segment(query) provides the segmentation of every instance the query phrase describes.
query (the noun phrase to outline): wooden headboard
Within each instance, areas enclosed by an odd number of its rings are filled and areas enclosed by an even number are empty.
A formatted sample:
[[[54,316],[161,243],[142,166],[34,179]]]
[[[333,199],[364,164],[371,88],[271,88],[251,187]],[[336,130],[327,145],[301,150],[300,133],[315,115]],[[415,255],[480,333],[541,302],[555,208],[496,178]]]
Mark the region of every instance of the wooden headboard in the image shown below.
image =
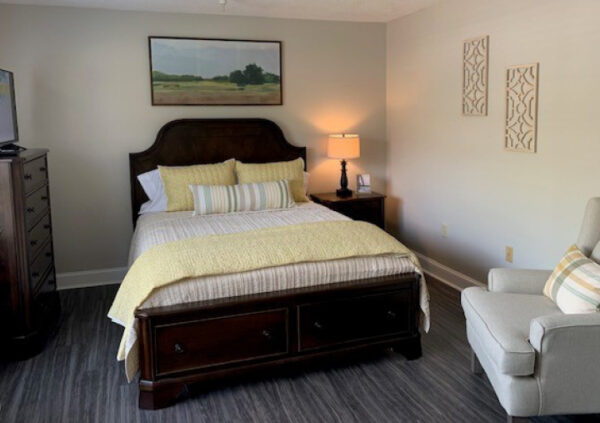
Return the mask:
[[[137,178],[138,175],[155,169],[158,165],[177,166],[217,163],[232,158],[249,163],[261,163],[290,160],[302,157],[306,163],[306,148],[294,146],[288,143],[278,125],[266,119],[183,119],[169,122],[161,128],[152,146],[143,152],[129,154],[132,210],[132,218],[135,225],[140,207],[148,199]]]

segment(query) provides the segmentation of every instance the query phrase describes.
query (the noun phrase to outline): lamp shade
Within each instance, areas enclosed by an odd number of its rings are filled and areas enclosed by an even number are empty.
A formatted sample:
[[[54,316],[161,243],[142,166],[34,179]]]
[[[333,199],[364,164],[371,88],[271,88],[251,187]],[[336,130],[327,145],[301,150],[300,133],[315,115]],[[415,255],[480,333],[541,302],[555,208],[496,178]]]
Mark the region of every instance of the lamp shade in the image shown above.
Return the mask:
[[[358,134],[333,134],[329,135],[328,148],[328,157],[334,159],[354,159],[360,157],[360,140]]]

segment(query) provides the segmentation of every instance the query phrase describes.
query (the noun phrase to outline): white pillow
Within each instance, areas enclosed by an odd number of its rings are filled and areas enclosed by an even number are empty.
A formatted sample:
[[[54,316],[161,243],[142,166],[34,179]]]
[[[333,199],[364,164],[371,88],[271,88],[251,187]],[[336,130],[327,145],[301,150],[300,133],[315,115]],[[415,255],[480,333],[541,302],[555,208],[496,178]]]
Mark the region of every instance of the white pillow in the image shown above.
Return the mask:
[[[155,170],[140,174],[137,178],[149,199],[149,201],[143,204],[140,208],[139,214],[141,214],[166,211],[167,207],[167,200],[159,170],[155,168]]]
[[[303,172],[303,180],[305,193],[308,197],[308,185],[309,183],[310,173],[306,172]]]

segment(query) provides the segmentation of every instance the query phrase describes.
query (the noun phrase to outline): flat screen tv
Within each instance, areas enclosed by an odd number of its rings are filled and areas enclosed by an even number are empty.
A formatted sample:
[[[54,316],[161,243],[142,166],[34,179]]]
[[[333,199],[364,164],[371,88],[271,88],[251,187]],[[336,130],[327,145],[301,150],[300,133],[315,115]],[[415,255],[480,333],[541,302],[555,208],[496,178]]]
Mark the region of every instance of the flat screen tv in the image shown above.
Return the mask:
[[[18,132],[14,84],[14,80],[12,72],[0,69],[0,149],[11,148],[7,145],[18,141]]]

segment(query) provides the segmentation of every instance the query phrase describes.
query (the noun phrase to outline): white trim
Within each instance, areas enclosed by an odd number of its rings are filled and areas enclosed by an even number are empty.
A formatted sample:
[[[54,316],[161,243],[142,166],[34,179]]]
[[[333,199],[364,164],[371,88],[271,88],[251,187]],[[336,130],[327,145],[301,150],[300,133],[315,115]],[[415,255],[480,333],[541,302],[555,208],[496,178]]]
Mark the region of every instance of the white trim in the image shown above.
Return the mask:
[[[419,253],[415,253],[418,257],[421,264],[426,275],[429,275],[434,278],[458,290],[462,290],[465,288],[472,286],[485,286],[485,284],[475,279],[460,272]]]
[[[124,267],[117,268],[112,268],[92,270],[87,271],[69,272],[61,273],[57,274],[57,289],[62,290],[91,287],[121,283],[124,278],[128,268]]]

